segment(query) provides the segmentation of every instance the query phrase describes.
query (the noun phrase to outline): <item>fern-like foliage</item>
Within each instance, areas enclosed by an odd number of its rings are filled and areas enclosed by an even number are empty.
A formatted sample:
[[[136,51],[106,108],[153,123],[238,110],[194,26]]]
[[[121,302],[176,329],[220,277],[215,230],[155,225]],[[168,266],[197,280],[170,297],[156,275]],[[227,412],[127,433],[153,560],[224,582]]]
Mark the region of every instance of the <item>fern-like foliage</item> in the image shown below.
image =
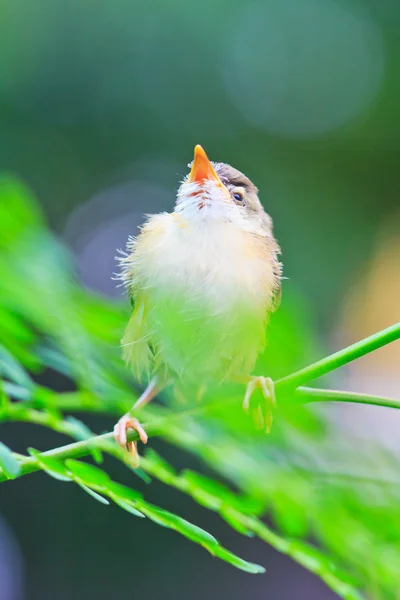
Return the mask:
[[[213,478],[187,470],[179,473],[151,449],[143,457],[140,471],[133,471],[128,454],[115,445],[111,433],[97,435],[84,424],[86,412],[107,413],[117,417],[130,408],[135,398],[133,382],[120,357],[119,340],[128,316],[128,303],[111,303],[84,290],[75,282],[72,260],[63,245],[49,232],[36,203],[19,183],[7,179],[0,181],[0,421],[31,422],[69,436],[72,443],[48,450],[28,448],[25,455],[17,454],[0,442],[0,481],[5,482],[39,470],[65,483],[73,483],[102,504],[113,502],[132,516],[147,519],[177,532],[205,548],[209,553],[246,572],[263,573],[264,567],[249,562],[224,548],[213,535],[179,516],[146,501],[138,491],[114,481],[101,466],[104,452],[124,462],[133,475],[157,479],[217,514],[239,534],[258,537],[322,578],[341,597],[348,600],[367,598],[397,598],[400,549],[399,478],[396,460],[381,448],[352,439],[328,418],[309,406],[309,402],[335,400],[400,408],[400,400],[298,387],[400,337],[400,323],[316,363],[317,347],[310,334],[311,326],[299,299],[289,290],[284,295],[284,304],[271,323],[268,348],[256,371],[275,378],[278,403],[272,435],[268,436],[255,430],[253,422],[241,412],[242,386],[226,386],[210,391],[200,406],[189,400],[184,408],[172,396],[143,411],[149,437],[156,435],[185,452],[193,454],[214,474]],[[37,383],[35,376],[49,368],[69,377],[76,391],[61,394]],[[81,420],[68,415],[82,412]]]

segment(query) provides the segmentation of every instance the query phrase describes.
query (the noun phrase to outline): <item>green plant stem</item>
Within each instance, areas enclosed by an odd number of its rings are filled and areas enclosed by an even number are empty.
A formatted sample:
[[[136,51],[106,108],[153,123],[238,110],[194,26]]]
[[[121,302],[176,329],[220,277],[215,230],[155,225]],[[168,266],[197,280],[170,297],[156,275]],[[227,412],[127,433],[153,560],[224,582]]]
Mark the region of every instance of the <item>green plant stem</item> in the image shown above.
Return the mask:
[[[70,458],[77,458],[91,454],[94,446],[111,454],[118,454],[114,451],[118,449],[114,442],[114,436],[113,432],[107,432],[84,440],[75,442],[40,453],[44,456],[51,457],[63,461]],[[65,420],[56,420],[45,413],[31,409],[27,409],[16,404],[8,407],[8,421],[23,421],[47,426],[59,432],[70,435],[74,432],[74,428]],[[144,426],[149,437],[154,437],[163,433],[168,424],[188,416],[201,410],[198,406],[196,408],[181,412],[158,419]],[[35,457],[29,457],[14,453],[21,465],[21,471],[19,476],[31,473],[40,470],[40,468]],[[127,434],[127,441],[138,441],[139,437],[138,433],[131,429]],[[0,482],[4,481],[8,479],[0,468]]]
[[[337,402],[354,403],[400,409],[400,399],[397,399],[353,392],[334,390],[304,387],[299,387],[295,392],[294,396],[301,404],[319,402],[332,401]]]
[[[276,387],[280,389],[294,389],[308,382],[318,378],[344,365],[400,338],[400,322],[373,335],[331,355],[313,364],[287,376],[276,382]]]
[[[301,387],[296,390],[295,397],[301,404],[315,402],[334,401],[352,403],[359,403],[400,409],[400,400],[388,398],[341,391]],[[3,410],[3,419],[6,415],[8,421],[25,421],[49,427],[67,435],[71,435],[75,429],[67,422],[62,420],[56,420],[48,414],[16,404],[10,404],[5,414]],[[78,458],[90,454],[95,446],[100,449],[111,450],[106,445],[113,441],[113,433],[109,432],[101,435],[94,436],[85,440],[72,443],[43,452],[43,456],[49,456],[62,461],[68,458]],[[170,415],[155,422],[144,426],[149,437],[153,437],[162,433],[167,425],[172,420],[180,419],[198,413],[204,412],[210,406],[206,405],[178,413],[172,416]],[[21,463],[21,475],[27,474],[37,471],[39,467],[35,458],[18,455],[18,459]],[[128,431],[128,441],[137,441],[139,437],[136,431]],[[7,479],[0,469],[0,482]]]
[[[107,433],[95,436],[86,440],[76,442],[52,449],[41,453],[43,456],[55,458],[61,461],[71,458],[78,458],[87,455],[91,453],[94,445],[100,449],[105,449],[107,443],[113,441],[113,432]],[[16,455],[21,463],[21,471],[20,476],[34,472],[40,469],[35,457],[23,457],[20,455]],[[129,441],[138,440],[139,437],[136,431],[131,431],[127,436]],[[0,482],[8,479],[0,469]],[[148,435],[156,435],[149,425],[148,430]]]
[[[327,357],[311,365],[275,382],[275,388],[278,393],[292,389],[299,388],[293,397],[303,403],[323,401],[333,401],[359,403],[396,408],[400,408],[400,400],[348,392],[299,387],[302,384],[317,378],[372,351],[400,338],[400,322],[386,329]],[[44,455],[62,460],[79,457],[90,454],[94,445],[101,447],[113,440],[113,432],[104,434],[56,448],[43,453]],[[38,470],[37,462],[34,457],[24,457],[17,455],[22,467],[21,474],[26,474]],[[149,437],[162,433],[165,420],[159,420],[157,424],[150,424],[146,428]],[[42,417],[40,411],[34,411],[33,419],[28,419],[47,426],[48,417]],[[131,431],[128,435],[128,441],[134,441],[138,439],[137,432]],[[6,479],[5,475],[0,469],[0,482]],[[187,412],[199,412],[198,408]],[[67,434],[61,425],[59,430]],[[13,420],[25,420],[16,418]],[[176,415],[181,418],[182,414]]]

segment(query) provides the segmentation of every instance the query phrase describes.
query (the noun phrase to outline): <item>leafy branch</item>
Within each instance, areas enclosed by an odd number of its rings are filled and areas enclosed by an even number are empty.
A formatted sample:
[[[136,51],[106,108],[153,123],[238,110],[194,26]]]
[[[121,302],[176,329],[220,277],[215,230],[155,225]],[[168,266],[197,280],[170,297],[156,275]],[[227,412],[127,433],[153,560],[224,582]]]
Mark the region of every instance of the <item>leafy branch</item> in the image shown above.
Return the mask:
[[[258,537],[320,577],[332,589],[345,600],[382,597],[394,600],[398,584],[398,557],[400,553],[400,520],[398,497],[397,458],[371,444],[354,444],[339,428],[332,438],[324,420],[304,406],[314,402],[347,402],[400,409],[400,400],[351,392],[303,387],[312,381],[372,351],[400,338],[400,323],[295,372],[292,366],[306,360],[312,344],[311,331],[302,329],[301,309],[296,301],[290,306],[290,289],[274,319],[267,356],[268,369],[259,369],[267,375],[285,371],[291,374],[275,381],[279,415],[270,437],[257,434],[249,420],[242,417],[239,389],[218,393],[218,398],[186,410],[157,405],[145,410],[144,421],[148,433],[191,453],[215,475],[211,478],[189,471],[177,472],[154,452],[148,450],[142,460],[140,476],[155,478],[192,498],[195,502],[219,514],[226,523],[242,535]],[[2,282],[0,309],[0,422],[23,421],[51,429],[71,438],[73,442],[44,452],[29,448],[29,455],[17,454],[0,442],[0,482],[40,470],[64,482],[72,482],[102,504],[114,503],[136,517],[146,517],[185,536],[233,566],[255,574],[264,570],[226,550],[212,535],[179,516],[147,502],[137,490],[116,483],[103,469],[76,459],[90,455],[99,466],[105,452],[130,466],[128,454],[114,443],[112,433],[94,435],[83,422],[67,413],[88,412],[121,415],[132,405],[132,381],[121,360],[117,343],[127,318],[123,308],[87,292],[75,283],[69,254],[47,230],[37,205],[20,185],[8,180],[0,181],[0,278]],[[35,375],[49,368],[69,378],[76,391],[59,393],[37,383]],[[313,538],[321,550],[304,541]],[[128,436],[132,441],[138,436],[132,431]],[[222,478],[234,487],[221,485]]]
[[[387,344],[400,338],[400,322],[390,327],[304,368],[275,382],[275,389],[279,400],[279,394],[291,388],[297,388],[294,398],[301,403],[333,401],[368,404],[393,408],[400,408],[400,400],[350,392],[301,387],[300,384],[313,380]],[[73,435],[75,429],[70,423],[56,420],[51,415],[16,405],[9,405],[0,416],[9,420],[25,420],[38,424],[52,427],[52,423],[56,425],[56,430],[67,435]],[[91,454],[94,446],[101,447],[113,440],[113,433],[110,432],[46,451],[42,455],[60,460],[80,457]],[[36,457],[19,457],[20,468],[18,476],[34,472],[41,468]],[[162,434],[171,417],[156,424],[149,423],[146,427],[149,437]],[[128,437],[129,441],[135,441],[139,439],[136,431],[130,431]],[[8,479],[6,473],[0,469],[0,482]],[[24,395],[23,388],[19,392],[18,396]],[[200,408],[195,412],[201,412]],[[182,417],[178,413],[177,418]]]
[[[142,461],[142,466],[147,473],[168,485],[191,497],[203,506],[217,513],[230,525],[240,533],[247,536],[255,536],[272,546],[279,552],[291,557],[307,569],[317,575],[342,597],[348,600],[358,600],[362,598],[354,586],[349,583],[322,552],[299,540],[287,539],[278,535],[265,525],[260,518],[248,514],[245,504],[232,494],[230,490],[208,478],[192,471],[186,470],[179,474],[154,451],[148,451]]]
[[[254,573],[263,572],[262,568],[238,557],[222,547],[214,537],[192,524],[160,508],[147,503],[133,490],[112,482],[104,472],[91,466],[72,460],[93,453],[94,449],[108,452],[118,458],[126,458],[126,454],[113,443],[113,433],[109,432],[101,435],[89,436],[85,439],[41,453],[31,449],[31,457],[26,457],[9,452],[4,446],[0,449],[0,464],[4,465],[0,473],[0,481],[43,470],[52,476],[65,481],[73,480],[84,490],[100,502],[108,503],[104,495],[135,516],[146,516],[157,523],[171,528],[205,547],[208,551],[241,569]],[[249,515],[235,507],[238,500],[232,497],[225,505],[222,498],[230,492],[225,490],[222,496],[220,486],[217,494],[212,494],[209,489],[216,485],[210,480],[201,480],[198,475],[187,472],[180,476],[153,452],[142,459],[142,467],[149,474],[191,496],[206,507],[216,511],[233,527],[243,534],[255,535],[321,577],[330,587],[347,600],[357,600],[361,598],[357,590],[340,575],[324,555],[303,542],[283,538],[272,531],[257,517]],[[282,391],[325,374],[400,337],[400,323],[391,327],[288,376],[276,381],[275,387],[279,398]],[[58,418],[54,414],[30,408],[26,403],[3,402],[1,416],[3,420],[26,421],[49,427],[61,433],[74,437],[80,429],[79,422]],[[400,400],[341,391],[311,388],[299,386],[292,398],[301,403],[324,401],[354,402],[396,408],[400,408]],[[6,382],[3,389],[27,402],[32,392],[32,385],[27,388]],[[154,423],[150,422],[147,426],[149,437],[162,434],[171,422],[171,415]],[[77,403],[75,394],[66,394],[67,403],[61,401],[58,409],[83,407],[80,398]],[[201,408],[176,414],[172,419],[178,420],[190,414],[203,412]],[[138,440],[137,432],[131,431],[128,436],[129,440]]]

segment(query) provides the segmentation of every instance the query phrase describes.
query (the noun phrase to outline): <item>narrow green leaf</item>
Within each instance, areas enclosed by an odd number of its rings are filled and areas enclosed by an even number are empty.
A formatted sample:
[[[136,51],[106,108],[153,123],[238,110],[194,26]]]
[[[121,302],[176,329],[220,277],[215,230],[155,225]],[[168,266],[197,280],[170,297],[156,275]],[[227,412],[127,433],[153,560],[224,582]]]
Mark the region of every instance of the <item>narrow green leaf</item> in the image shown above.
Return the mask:
[[[219,510],[224,502],[231,505],[235,502],[236,498],[234,494],[227,488],[223,485],[209,478],[189,470],[185,470],[181,476],[187,483],[188,485],[189,492],[198,503],[214,511],[219,511]]]
[[[11,397],[17,400],[21,400],[23,401],[31,399],[31,391],[27,389],[7,381],[3,381],[3,389],[6,394]]]
[[[142,502],[139,509],[150,519],[159,525],[165,527],[172,529],[178,532],[194,542],[201,544],[204,547],[213,555],[227,562],[240,569],[250,573],[262,573],[266,570],[262,566],[245,561],[231,552],[220,546],[216,538],[204,530],[180,517],[153,505],[148,503]]]
[[[174,529],[186,537],[198,543],[205,544],[218,544],[216,538],[201,528],[178,516],[170,512],[150,504],[146,502],[144,513],[151,519],[167,527]]]
[[[48,411],[52,411],[61,420],[62,416],[57,406],[58,394],[52,390],[48,388],[41,386],[36,386],[32,394],[32,399],[34,400],[35,406],[42,408]]]
[[[151,484],[152,483],[152,479],[151,478],[143,469],[139,468],[133,469],[132,467],[132,469],[135,473],[136,476],[140,479],[147,485]]]
[[[123,500],[119,497],[116,495],[110,492],[109,496],[116,504],[128,512],[138,517],[145,518],[145,515],[135,508],[129,503]]]
[[[176,478],[177,474],[171,465],[166,461],[156,452],[152,449],[146,450],[145,457],[146,465],[150,466],[150,471],[155,475],[162,481],[167,484],[172,481]]]
[[[75,481],[79,486],[80,487],[92,497],[102,504],[109,505],[109,501],[89,487],[87,486],[77,479],[75,479]]]
[[[0,374],[2,374],[8,379],[24,388],[31,389],[34,387],[34,383],[24,369],[11,353],[2,345],[0,345]]]
[[[240,533],[249,537],[253,537],[255,533],[245,526],[239,516],[237,511],[227,506],[223,506],[219,512],[220,516],[234,529]]]
[[[0,441],[0,466],[6,476],[10,479],[14,479],[19,475],[21,471],[21,467],[19,463],[15,457],[10,449],[4,444]]]
[[[73,426],[76,439],[79,441],[85,441],[95,436],[92,431],[81,421],[72,416],[68,416],[65,420]],[[103,461],[102,455],[100,449],[93,444],[91,447],[91,453],[93,458],[97,464],[101,464]]]
[[[173,515],[172,521],[179,532],[187,537],[193,541],[200,543],[208,544],[217,542],[216,538],[209,533],[203,529],[180,517]]]
[[[7,350],[15,357],[26,366],[30,367],[31,362],[37,364],[37,357],[27,361],[21,360],[21,354],[24,359],[28,355],[27,350],[35,339],[35,335],[29,327],[27,323],[22,320],[21,317],[14,312],[10,312],[10,308],[12,311],[12,306],[7,305],[7,300],[4,306],[3,302],[0,308],[0,320],[2,327],[2,339],[6,341]],[[22,347],[22,344],[25,349],[25,353]]]
[[[64,466],[61,462],[56,459],[52,457],[45,456],[35,449],[33,448],[27,448],[30,455],[36,458],[38,464],[44,472],[55,479],[62,481],[71,481],[71,476],[69,476]]]
[[[204,490],[200,487],[192,485],[189,490],[190,494],[197,503],[213,511],[219,511],[222,505],[222,500],[213,494],[209,493],[208,491]]]
[[[140,500],[144,497],[139,492],[121,484],[111,481],[110,481],[108,485],[108,491],[123,501],[130,503],[135,503]]]
[[[220,546],[216,546],[211,553],[215,556],[227,562],[240,569],[249,573],[256,574],[260,574],[265,572],[265,568],[260,565],[246,561],[231,552]]]
[[[66,357],[56,350],[48,347],[39,347],[36,351],[37,356],[42,360],[44,365],[68,377],[73,377],[73,372],[70,363]]]
[[[72,459],[69,459],[65,461],[66,468],[74,475],[74,479],[79,481],[88,486],[97,488],[101,490],[109,488],[110,480],[107,474],[100,469],[92,465]]]
[[[190,470],[183,470],[182,476],[190,483],[194,486],[200,487],[210,493],[219,497],[230,497],[234,495],[227,487],[220,483],[210,478],[203,475]]]
[[[170,520],[166,519],[166,518],[150,508],[148,508],[148,504],[146,503],[140,507],[142,508],[144,514],[152,521],[158,525],[163,527],[175,529],[172,525]]]
[[[328,560],[315,549],[303,543],[299,540],[290,541],[290,555],[301,564],[314,572],[321,572],[328,569]]]

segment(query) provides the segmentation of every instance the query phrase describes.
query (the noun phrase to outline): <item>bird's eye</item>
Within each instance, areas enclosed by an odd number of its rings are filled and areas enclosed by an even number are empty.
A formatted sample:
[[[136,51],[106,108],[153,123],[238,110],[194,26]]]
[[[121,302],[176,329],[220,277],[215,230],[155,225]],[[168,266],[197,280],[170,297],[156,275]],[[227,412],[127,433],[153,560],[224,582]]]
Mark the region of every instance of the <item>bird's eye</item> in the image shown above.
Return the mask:
[[[243,193],[239,192],[234,192],[232,195],[233,198],[236,204],[240,205],[244,205],[245,204],[244,197]]]

